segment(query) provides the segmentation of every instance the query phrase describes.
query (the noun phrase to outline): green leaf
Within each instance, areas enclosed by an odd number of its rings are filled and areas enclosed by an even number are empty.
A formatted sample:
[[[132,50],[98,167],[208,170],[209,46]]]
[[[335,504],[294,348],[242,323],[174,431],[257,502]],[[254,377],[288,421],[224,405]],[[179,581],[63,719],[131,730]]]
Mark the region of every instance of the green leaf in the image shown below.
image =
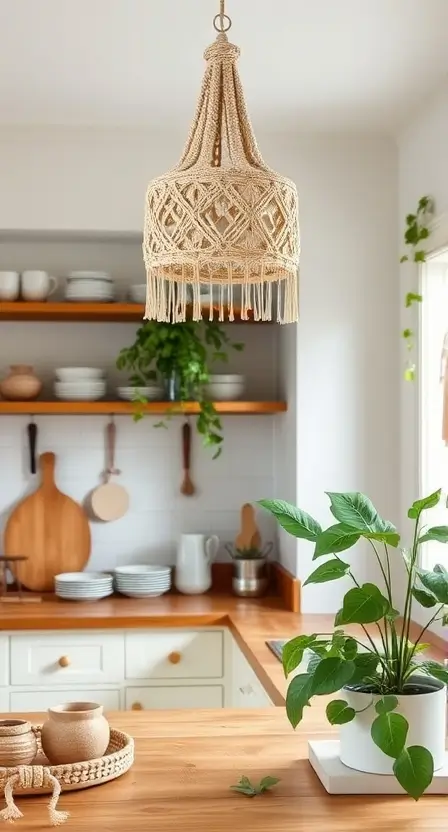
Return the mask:
[[[259,792],[261,793],[272,787],[276,785],[280,782],[280,779],[275,777],[269,776],[265,776],[260,782],[258,788]]]
[[[310,515],[293,505],[281,500],[261,500],[257,502],[264,508],[275,516],[278,522],[288,533],[297,538],[303,539],[314,542],[322,531],[321,527]]]
[[[418,671],[423,671],[428,675],[448,685],[448,669],[441,665],[437,662],[432,660],[427,661],[423,662],[418,665]]]
[[[448,603],[448,573],[432,572],[426,572],[423,570],[418,570],[419,578],[424,587],[430,591],[436,598],[439,603]]]
[[[345,700],[333,700],[326,706],[326,716],[331,725],[341,725],[352,721],[356,715],[356,711],[351,707],[348,704]]]
[[[395,759],[400,755],[404,748],[408,732],[409,726],[408,722],[401,714],[386,712],[378,716],[373,722],[371,726],[371,736],[373,741],[382,752]]]
[[[360,587],[356,587],[348,591],[344,597],[342,610],[338,612],[337,624],[344,624],[357,623],[362,624],[375,622],[383,618],[390,607],[388,600],[383,596],[378,588],[374,584],[366,583]]]
[[[415,379],[415,365],[409,367],[407,367],[404,372],[404,380],[407,381],[414,381]]]
[[[393,771],[396,778],[404,790],[417,801],[431,783],[433,778],[434,770],[434,764],[432,755],[427,749],[420,746],[411,746],[402,751],[400,755],[395,761],[393,767]]]
[[[448,571],[443,564],[436,564],[434,567],[433,571],[437,573],[446,574],[447,574]]]
[[[309,701],[312,695],[312,683],[313,677],[309,674],[299,674],[294,677],[289,685],[286,698],[286,710],[287,716],[293,728],[296,728],[303,716],[303,711],[305,706],[309,705]]]
[[[401,256],[399,263],[400,261],[400,265],[401,264],[408,261],[409,259],[407,255],[402,255],[404,256]]]
[[[379,657],[375,654],[368,652],[358,653],[354,660],[355,670],[352,678],[350,681],[350,686],[358,685],[369,681],[375,677],[376,672],[379,662]]]
[[[345,641],[344,648],[343,646],[343,651],[345,659],[349,660],[353,660],[357,656],[358,650],[358,645],[355,639],[348,637]]]
[[[412,594],[415,599],[425,608],[430,608],[434,607],[437,603],[437,599],[432,593],[428,593],[427,591],[413,587]]]
[[[355,664],[351,661],[347,661],[337,657],[331,657],[322,660],[317,667],[312,678],[312,695],[324,695],[333,693],[339,690],[351,680],[355,670]]]
[[[404,339],[408,339],[412,338],[414,334],[412,330],[408,328],[407,328],[402,331],[402,336]]]
[[[332,559],[320,565],[305,581],[303,585],[322,583],[339,579],[345,576],[350,569],[350,565],[338,559]]]
[[[312,645],[316,640],[316,633],[310,636],[306,635],[302,635],[294,638],[285,644],[282,651],[282,660],[284,672],[286,676],[298,667],[302,660],[304,651]]]
[[[379,715],[388,713],[395,710],[398,706],[398,700],[396,696],[392,695],[385,695],[382,699],[378,700],[375,706],[376,713]]]
[[[436,527],[431,527],[423,536],[419,538],[419,543],[423,543],[427,541],[436,541],[442,543],[448,543],[448,526],[438,526]]]
[[[426,252],[423,250],[416,250],[414,253],[414,262],[418,263],[419,262],[425,262],[426,260]]]
[[[349,526],[342,523],[338,523],[321,532],[317,538],[315,550],[313,556],[313,560],[325,555],[342,552],[350,548],[358,542],[360,534],[356,532]]]
[[[406,296],[405,303],[406,308],[412,307],[413,303],[417,302],[422,303],[423,299],[422,295],[416,293],[410,292],[408,292]]]
[[[338,521],[357,531],[360,535],[386,543],[396,547],[400,539],[396,528],[388,521],[382,520],[369,498],[364,494],[357,492],[338,493],[332,492],[327,492],[331,502],[330,510]]]
[[[439,502],[441,494],[441,488],[426,497],[421,499],[414,502],[411,507],[408,511],[408,518],[413,519],[418,519],[422,511],[435,507]]]

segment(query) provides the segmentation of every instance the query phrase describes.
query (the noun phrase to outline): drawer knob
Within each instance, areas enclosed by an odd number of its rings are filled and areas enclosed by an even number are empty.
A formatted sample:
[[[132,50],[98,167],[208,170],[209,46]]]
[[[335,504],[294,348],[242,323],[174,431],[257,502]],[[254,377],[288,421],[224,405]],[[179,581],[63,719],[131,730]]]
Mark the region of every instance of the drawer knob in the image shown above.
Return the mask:
[[[143,707],[141,703],[139,702],[133,702],[131,706],[131,710],[136,711],[143,710]]]
[[[175,652],[170,653],[168,657],[168,661],[172,664],[178,664],[181,660],[182,656],[181,653],[175,651]]]
[[[61,656],[59,659],[58,664],[59,662],[60,667],[64,668],[68,667],[71,663],[70,657],[66,656]]]

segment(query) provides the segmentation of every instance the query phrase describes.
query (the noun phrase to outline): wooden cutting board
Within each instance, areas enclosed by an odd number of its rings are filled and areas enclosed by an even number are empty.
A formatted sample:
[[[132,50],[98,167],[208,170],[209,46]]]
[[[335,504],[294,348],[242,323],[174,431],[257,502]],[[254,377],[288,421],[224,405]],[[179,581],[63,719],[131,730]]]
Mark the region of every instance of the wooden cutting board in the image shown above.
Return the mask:
[[[81,572],[86,565],[90,554],[91,540],[89,523],[82,507],[56,487],[54,476],[56,458],[54,453],[45,453],[40,456],[41,484],[37,490],[17,505],[7,521],[4,536],[4,553],[6,557],[18,555],[26,556],[29,560],[12,565],[13,573],[27,589],[35,591],[52,591],[54,587],[54,576],[62,572]]]

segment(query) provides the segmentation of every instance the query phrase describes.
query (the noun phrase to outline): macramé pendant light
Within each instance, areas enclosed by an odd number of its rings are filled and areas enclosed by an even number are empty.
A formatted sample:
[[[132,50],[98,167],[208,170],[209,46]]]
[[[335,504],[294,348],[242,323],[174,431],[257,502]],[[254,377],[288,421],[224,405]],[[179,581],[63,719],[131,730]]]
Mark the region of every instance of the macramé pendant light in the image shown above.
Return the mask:
[[[234,320],[234,309],[241,308],[241,319],[270,320],[286,323],[298,321],[298,268],[300,251],[297,190],[293,182],[270,169],[261,157],[249,118],[236,63],[240,53],[239,48],[229,42],[226,34],[232,22],[224,12],[224,0],[220,0],[220,13],[214,18],[214,27],[219,33],[214,43],[205,50],[207,63],[196,113],[182,157],[174,169],[150,182],[147,194],[143,249],[147,275],[146,319],[175,323],[202,319],[201,294],[207,293],[207,306],[213,319],[213,306],[219,310],[219,320]]]

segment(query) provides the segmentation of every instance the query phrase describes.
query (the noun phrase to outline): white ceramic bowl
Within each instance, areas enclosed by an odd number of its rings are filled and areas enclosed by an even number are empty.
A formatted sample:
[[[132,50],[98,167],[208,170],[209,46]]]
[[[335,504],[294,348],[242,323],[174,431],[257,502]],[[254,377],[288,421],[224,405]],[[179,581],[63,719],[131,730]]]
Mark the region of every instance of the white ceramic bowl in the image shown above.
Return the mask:
[[[164,389],[159,386],[137,387],[128,386],[130,387],[121,387],[117,388],[118,395],[121,399],[130,401],[134,400],[135,396],[138,395],[144,396],[149,401],[161,401],[164,397]]]
[[[151,591],[142,591],[124,590],[118,589],[117,591],[121,594],[127,597],[139,599],[159,597],[169,591],[169,588],[164,590],[158,590],[158,589]]]
[[[55,374],[58,380],[63,383],[92,381],[101,380],[104,375],[104,370],[99,368],[85,367],[65,367],[55,369]]]
[[[134,565],[117,566],[114,570],[115,575],[133,575],[162,576],[171,575],[171,567],[159,565],[150,565],[146,564],[138,565],[132,564]]]
[[[146,300],[146,288],[147,290],[146,284],[135,284],[130,287],[129,293],[131,301],[135,303],[141,304],[145,304]]]
[[[232,381],[211,380],[209,384],[206,385],[205,392],[207,397],[214,401],[232,401],[240,399],[243,395],[245,391],[245,380],[243,376],[239,376]],[[231,376],[227,376],[227,378],[231,378]]]

